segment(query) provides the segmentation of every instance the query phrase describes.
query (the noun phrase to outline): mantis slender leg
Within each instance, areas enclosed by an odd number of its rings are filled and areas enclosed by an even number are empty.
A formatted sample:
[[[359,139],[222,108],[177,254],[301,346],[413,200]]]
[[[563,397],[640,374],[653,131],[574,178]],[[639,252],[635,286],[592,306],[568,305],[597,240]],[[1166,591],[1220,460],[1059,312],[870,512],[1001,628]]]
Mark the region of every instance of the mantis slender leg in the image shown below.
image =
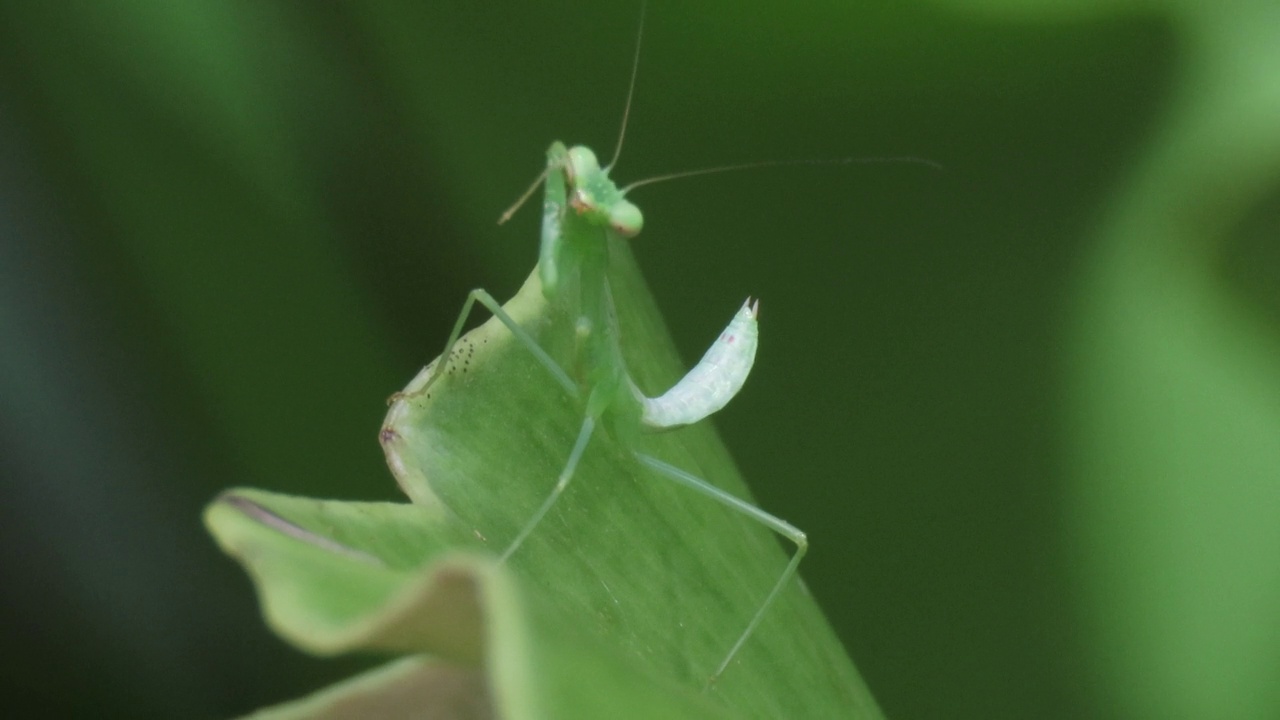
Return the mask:
[[[797,549],[787,566],[743,632],[708,681],[708,686],[714,683],[723,672],[760,623],[768,609],[795,573],[808,548],[807,537],[803,531],[747,502],[730,494],[683,470],[648,455],[635,453],[636,459],[642,464],[674,481],[758,522],[794,543]]]
[[[525,330],[510,317],[496,300],[485,289],[477,288],[470,292],[438,362],[437,368],[421,389],[411,392],[395,393],[389,398],[389,402],[412,399],[426,394],[430,388],[443,374],[454,347],[460,336],[474,305],[477,300],[505,325],[514,335],[554,377],[557,381],[574,399],[578,398],[579,392],[577,386],[568,375]]]
[[[533,531],[568,486],[574,475],[578,464],[592,435],[596,419],[587,414],[584,420],[570,456],[555,485],[551,492],[502,555],[501,560],[506,561]]]
[[[392,401],[410,399],[425,394],[438,377],[443,374],[443,364],[447,361],[476,302],[480,302],[511,331],[517,340],[548,370],[573,398],[578,398],[578,388],[564,371],[528,333],[511,318],[488,292],[482,289],[475,289],[469,294],[441,356],[441,364],[422,388],[411,393],[399,393],[391,397]],[[567,462],[550,494],[517,535],[500,557],[504,561],[514,553],[533,531],[568,486],[574,475],[578,464],[594,431],[595,418],[589,415],[584,420],[577,439]]]

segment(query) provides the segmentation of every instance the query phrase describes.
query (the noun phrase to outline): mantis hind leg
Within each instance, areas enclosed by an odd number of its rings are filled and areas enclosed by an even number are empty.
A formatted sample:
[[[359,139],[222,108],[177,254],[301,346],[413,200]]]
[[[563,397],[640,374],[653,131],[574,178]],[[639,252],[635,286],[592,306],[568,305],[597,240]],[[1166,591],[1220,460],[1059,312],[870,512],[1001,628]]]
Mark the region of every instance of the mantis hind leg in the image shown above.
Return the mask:
[[[636,459],[642,464],[685,487],[689,488],[767,527],[795,544],[796,550],[790,561],[746,627],[708,681],[708,686],[714,683],[725,670],[758,626],[768,610],[795,573],[808,548],[807,536],[797,528],[749,503],[728,493],[681,469],[645,454],[635,453]]]
[[[566,373],[534,339],[531,335],[514,320],[488,292],[482,289],[476,289],[470,292],[456,322],[435,369],[424,385],[416,391],[397,393],[391,396],[390,402],[412,399],[426,394],[431,387],[444,373],[446,365],[476,302],[484,306],[510,330],[515,338],[543,365],[572,398],[577,399],[579,394],[577,386]],[[575,474],[577,467],[595,428],[595,418],[589,414],[584,419],[577,439],[564,468],[561,472],[552,491],[523,527],[500,558],[504,561],[514,553],[538,525],[565,490]]]
[[[425,384],[416,391],[395,393],[388,399],[388,403],[412,399],[426,394],[439,378],[443,376],[451,355],[474,305],[478,301],[505,325],[515,337],[551,374],[556,380],[572,397],[577,398],[578,390],[576,385],[567,374],[546,352],[527,331],[514,321],[491,295],[483,289],[477,288],[470,292],[435,368]]]
[[[521,545],[539,524],[567,487],[575,474],[580,460],[594,431],[595,418],[588,414],[584,419],[576,441],[565,466],[562,470],[553,489],[542,504],[526,522],[524,526],[501,556],[501,560],[505,561],[518,550]]]

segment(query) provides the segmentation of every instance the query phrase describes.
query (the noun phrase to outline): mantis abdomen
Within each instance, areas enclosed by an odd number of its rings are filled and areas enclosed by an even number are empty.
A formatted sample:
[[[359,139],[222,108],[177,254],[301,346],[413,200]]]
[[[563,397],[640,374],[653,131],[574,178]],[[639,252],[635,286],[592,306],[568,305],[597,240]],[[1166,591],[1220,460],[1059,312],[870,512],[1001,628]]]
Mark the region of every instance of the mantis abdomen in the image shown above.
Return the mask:
[[[642,421],[645,426],[654,429],[670,429],[694,423],[722,409],[741,389],[752,367],[758,343],[758,300],[754,304],[749,298],[696,366],[669,390],[658,398],[648,398],[636,391],[643,408]]]

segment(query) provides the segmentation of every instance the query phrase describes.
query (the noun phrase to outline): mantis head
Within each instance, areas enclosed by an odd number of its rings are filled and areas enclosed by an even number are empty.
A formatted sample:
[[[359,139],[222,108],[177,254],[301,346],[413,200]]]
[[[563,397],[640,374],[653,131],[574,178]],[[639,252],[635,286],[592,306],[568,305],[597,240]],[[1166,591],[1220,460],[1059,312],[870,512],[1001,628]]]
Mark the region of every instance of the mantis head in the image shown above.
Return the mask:
[[[568,161],[565,170],[571,192],[569,200],[571,207],[581,216],[596,224],[606,225],[626,239],[638,235],[643,226],[643,216],[638,207],[624,198],[623,193],[608,176],[608,169],[601,168],[593,151],[583,146],[576,146],[568,150]]]

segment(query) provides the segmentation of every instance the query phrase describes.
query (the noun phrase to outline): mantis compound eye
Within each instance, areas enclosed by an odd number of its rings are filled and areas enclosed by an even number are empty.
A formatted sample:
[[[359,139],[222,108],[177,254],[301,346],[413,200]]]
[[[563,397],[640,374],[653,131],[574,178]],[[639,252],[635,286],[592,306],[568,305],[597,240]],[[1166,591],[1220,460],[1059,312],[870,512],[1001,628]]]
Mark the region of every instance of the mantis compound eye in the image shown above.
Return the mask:
[[[638,235],[643,226],[643,217],[640,210],[633,204],[622,199],[614,205],[609,214],[609,224],[621,237],[630,238]]]
[[[571,182],[581,178],[592,176],[600,171],[599,163],[594,152],[587,148],[579,145],[568,149],[568,164],[569,178]]]

